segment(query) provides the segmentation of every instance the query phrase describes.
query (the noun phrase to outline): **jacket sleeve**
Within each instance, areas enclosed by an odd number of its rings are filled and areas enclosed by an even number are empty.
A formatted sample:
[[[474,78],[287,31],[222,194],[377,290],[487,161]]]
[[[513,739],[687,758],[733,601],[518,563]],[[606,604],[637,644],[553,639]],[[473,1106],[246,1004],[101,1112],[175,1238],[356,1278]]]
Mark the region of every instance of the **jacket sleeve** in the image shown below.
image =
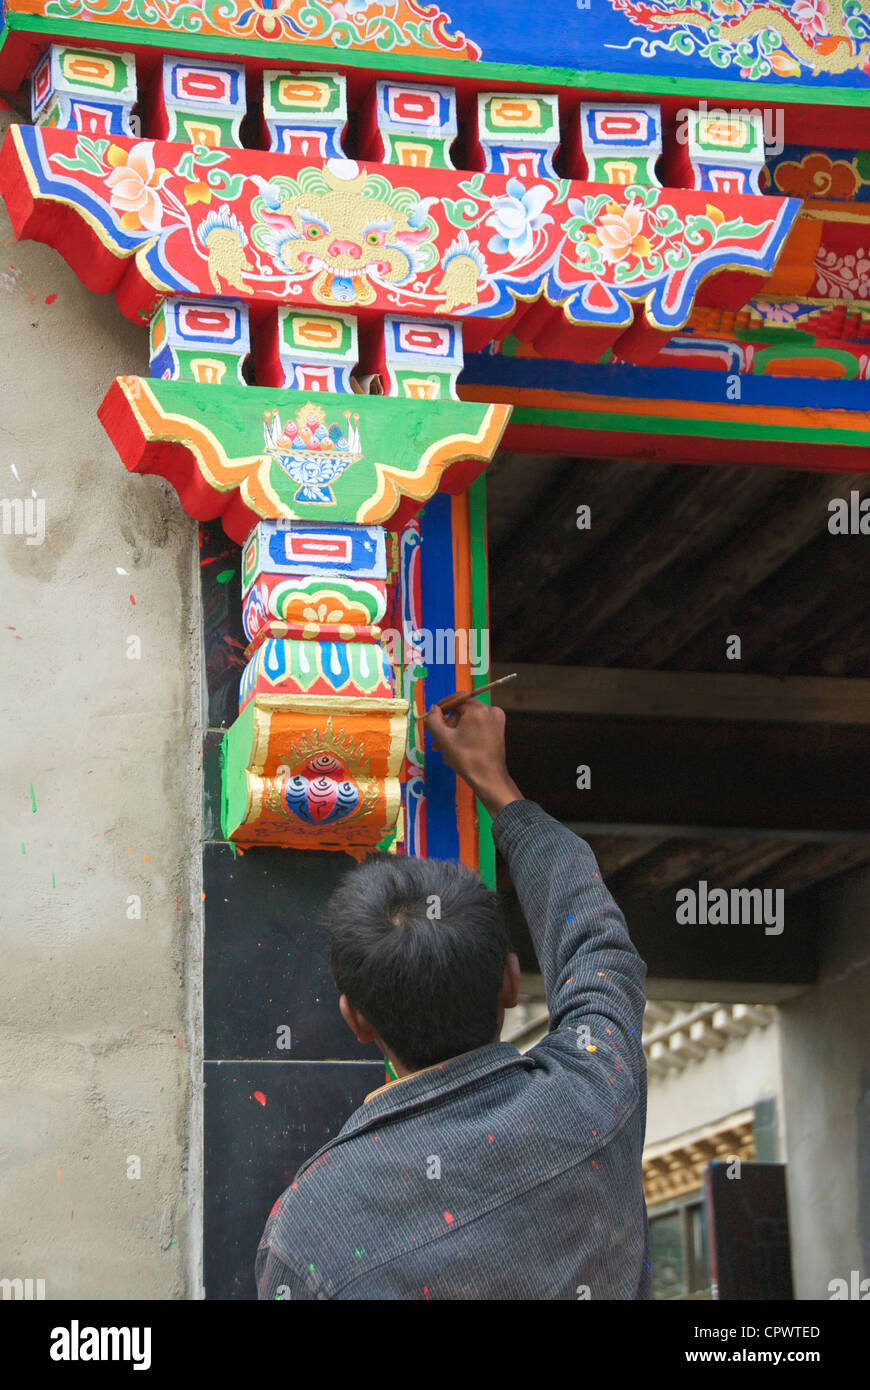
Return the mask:
[[[272,1300],[307,1301],[317,1298],[306,1277],[298,1272],[282,1253],[276,1241],[282,1199],[280,1197],[272,1208],[257,1251],[255,1273],[258,1301]]]
[[[573,1046],[581,1047],[588,1027],[592,1051],[597,1037],[619,1049],[638,1081],[645,1071],[642,1037],[646,967],[630,939],[623,915],[603,882],[594,854],[588,844],[528,799],[508,803],[493,821],[495,844],[506,859],[533,942],[545,983],[551,1032],[577,1033]]]

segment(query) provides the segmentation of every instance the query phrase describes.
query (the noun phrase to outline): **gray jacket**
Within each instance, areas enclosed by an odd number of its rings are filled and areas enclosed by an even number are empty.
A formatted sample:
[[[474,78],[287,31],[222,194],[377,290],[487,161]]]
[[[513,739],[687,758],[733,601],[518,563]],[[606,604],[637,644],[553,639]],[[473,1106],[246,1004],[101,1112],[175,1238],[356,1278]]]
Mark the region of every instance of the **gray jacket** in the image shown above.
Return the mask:
[[[336,1137],[303,1165],[270,1214],[257,1255],[256,1274],[259,1298],[363,1300],[452,1299],[578,1300],[647,1299],[650,1287],[647,1217],[640,1173],[646,1110],[646,1071],[641,1039],[646,971],[588,845],[530,801],[507,804],[494,821],[495,844],[507,860],[546,983],[551,1032],[525,1055],[502,1041],[480,1048],[403,1080],[374,1095],[353,1114]]]

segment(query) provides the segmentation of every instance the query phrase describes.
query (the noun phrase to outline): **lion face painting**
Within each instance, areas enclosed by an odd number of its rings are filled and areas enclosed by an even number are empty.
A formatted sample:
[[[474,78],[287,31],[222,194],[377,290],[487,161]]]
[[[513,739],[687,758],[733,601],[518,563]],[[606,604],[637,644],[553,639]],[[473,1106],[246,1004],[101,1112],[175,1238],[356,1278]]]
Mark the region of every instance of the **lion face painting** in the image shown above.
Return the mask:
[[[428,205],[436,199],[421,200],[413,190],[392,187],[381,175],[362,172],[353,161],[330,160],[322,170],[304,169],[297,180],[281,177],[258,181],[260,193],[251,206],[255,220],[253,239],[286,274],[313,279],[312,293],[319,302],[333,308],[370,305],[376,300],[376,285],[401,285],[435,264],[435,221],[428,216]]]

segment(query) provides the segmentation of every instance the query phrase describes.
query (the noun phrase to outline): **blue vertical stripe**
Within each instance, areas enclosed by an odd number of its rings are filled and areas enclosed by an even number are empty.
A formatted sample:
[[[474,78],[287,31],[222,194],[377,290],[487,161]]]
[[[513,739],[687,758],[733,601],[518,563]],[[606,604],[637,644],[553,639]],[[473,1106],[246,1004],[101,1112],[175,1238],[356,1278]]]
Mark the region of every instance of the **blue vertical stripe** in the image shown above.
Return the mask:
[[[438,628],[452,630],[455,625],[451,500],[447,495],[437,494],[426,506],[421,515],[422,549],[421,578],[422,625],[431,635],[433,646]],[[427,813],[427,858],[459,860],[460,850],[456,803],[456,775],[433,746],[430,737],[426,732],[424,777]],[[427,663],[425,694],[427,708],[457,689],[455,664],[437,664]]]

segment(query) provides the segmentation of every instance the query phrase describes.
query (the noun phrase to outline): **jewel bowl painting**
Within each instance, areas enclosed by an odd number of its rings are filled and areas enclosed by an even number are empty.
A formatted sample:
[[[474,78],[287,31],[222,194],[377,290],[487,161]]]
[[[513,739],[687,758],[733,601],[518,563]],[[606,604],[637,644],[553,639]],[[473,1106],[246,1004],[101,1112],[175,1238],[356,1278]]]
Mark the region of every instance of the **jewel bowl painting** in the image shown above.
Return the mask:
[[[264,433],[267,452],[299,487],[293,501],[329,505],[335,502],[334,496],[328,484],[343,473],[348,466],[362,458],[358,413],[344,412],[344,427],[337,423],[327,425],[325,408],[310,401],[297,410],[295,418],[288,419],[282,430],[280,415],[277,409],[264,416]]]

